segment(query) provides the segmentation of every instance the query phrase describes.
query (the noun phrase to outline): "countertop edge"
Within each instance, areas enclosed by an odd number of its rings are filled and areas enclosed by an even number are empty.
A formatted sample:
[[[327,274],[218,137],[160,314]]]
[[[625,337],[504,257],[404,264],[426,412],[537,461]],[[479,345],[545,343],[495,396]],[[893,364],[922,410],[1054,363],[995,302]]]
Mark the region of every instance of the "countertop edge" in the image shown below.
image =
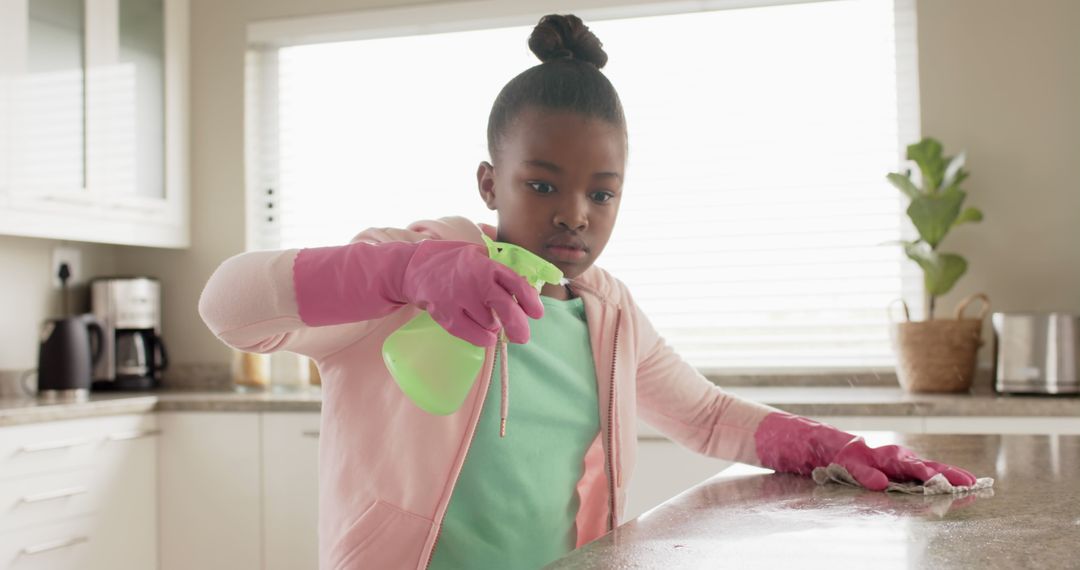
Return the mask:
[[[730,389],[734,395],[772,406],[793,414],[815,417],[843,416],[890,417],[1004,417],[1080,418],[1080,398],[1073,396],[1044,397],[979,395],[935,395],[925,396],[905,394],[896,391],[861,388],[824,393],[817,388],[775,388]],[[282,394],[219,392],[172,392],[151,394],[120,393],[99,395],[83,402],[40,404],[30,400],[0,402],[0,427],[100,416],[157,412],[320,412],[322,395],[318,392]],[[849,396],[852,401],[842,401]]]
[[[155,411],[158,403],[157,396],[133,396],[129,398],[117,398],[108,400],[60,403],[28,408],[0,409],[0,428],[4,427],[56,421],[62,421],[104,416],[151,413]]]

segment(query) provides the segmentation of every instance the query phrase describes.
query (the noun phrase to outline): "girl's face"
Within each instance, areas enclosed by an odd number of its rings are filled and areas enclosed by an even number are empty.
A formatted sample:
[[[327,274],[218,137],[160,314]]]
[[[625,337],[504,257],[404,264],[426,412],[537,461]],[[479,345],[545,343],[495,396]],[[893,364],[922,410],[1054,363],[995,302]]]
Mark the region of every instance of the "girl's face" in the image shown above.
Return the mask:
[[[509,242],[525,248],[556,265],[567,278],[575,278],[593,264],[603,250],[612,232],[620,204],[627,151],[625,136],[620,128],[608,122],[567,111],[551,111],[530,107],[523,110],[507,129],[496,165],[482,161],[477,174],[480,194],[487,206],[498,213],[498,241]]]

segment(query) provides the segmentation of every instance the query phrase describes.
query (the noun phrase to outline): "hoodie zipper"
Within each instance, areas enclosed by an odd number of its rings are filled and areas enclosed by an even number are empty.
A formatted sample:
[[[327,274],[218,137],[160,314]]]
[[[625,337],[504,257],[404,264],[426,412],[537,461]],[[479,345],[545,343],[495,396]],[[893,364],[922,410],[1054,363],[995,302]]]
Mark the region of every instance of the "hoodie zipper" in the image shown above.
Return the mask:
[[[609,531],[614,529],[617,525],[615,485],[614,440],[614,428],[615,375],[619,333],[619,327],[621,319],[621,311],[617,308],[614,335],[610,379],[610,383],[608,414],[608,475],[610,506]]]
[[[609,400],[607,418],[607,444],[607,474],[610,504],[609,510],[608,531],[614,530],[617,524],[615,485],[616,484],[614,444],[614,419],[615,381],[618,346],[619,332],[621,321],[621,308],[616,305],[616,317],[613,338],[613,345],[611,367],[609,379]],[[598,292],[590,287],[571,281],[571,290],[583,289],[600,298]],[[601,298],[602,304],[607,305],[607,301]]]
[[[439,524],[439,528],[424,567],[427,570],[430,566],[442,531],[449,505],[449,499],[448,501],[447,508],[444,512]],[[478,413],[476,425],[474,424],[473,431],[465,450],[462,462],[463,467],[468,453],[479,429],[479,419],[480,415]],[[484,391],[478,404],[480,408],[481,415],[483,408],[490,385]],[[492,355],[492,366],[487,376],[490,378],[494,375],[496,355]],[[456,476],[450,488],[450,496],[452,500],[453,493],[457,480],[460,475],[460,471],[457,478]],[[498,352],[496,346],[496,353]]]

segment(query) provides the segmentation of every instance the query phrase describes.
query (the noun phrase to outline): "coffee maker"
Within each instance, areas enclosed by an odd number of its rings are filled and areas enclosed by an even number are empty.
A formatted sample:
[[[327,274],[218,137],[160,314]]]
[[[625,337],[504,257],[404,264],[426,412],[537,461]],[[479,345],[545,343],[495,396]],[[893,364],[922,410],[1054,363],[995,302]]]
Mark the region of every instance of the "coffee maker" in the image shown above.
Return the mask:
[[[161,336],[161,291],[158,279],[147,277],[104,277],[91,280],[91,311],[103,328],[103,356],[95,363],[92,390],[145,390],[160,387],[162,371],[167,367],[167,354]]]

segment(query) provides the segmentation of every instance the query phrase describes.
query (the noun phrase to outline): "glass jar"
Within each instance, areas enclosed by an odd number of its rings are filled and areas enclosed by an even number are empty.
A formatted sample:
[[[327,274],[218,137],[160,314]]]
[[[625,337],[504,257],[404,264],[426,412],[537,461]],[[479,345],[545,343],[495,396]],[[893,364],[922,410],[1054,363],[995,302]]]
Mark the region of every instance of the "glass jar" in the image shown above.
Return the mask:
[[[318,368],[316,361],[313,359],[309,359],[309,382],[311,386],[321,387],[321,374]]]
[[[271,375],[271,359],[269,354],[260,354],[234,350],[231,366],[231,375],[233,383],[236,389],[241,392],[264,391],[269,387]]]
[[[305,390],[309,385],[310,376],[308,358],[298,354],[286,351],[279,351],[271,354],[270,373],[271,390],[275,392],[296,392]]]

